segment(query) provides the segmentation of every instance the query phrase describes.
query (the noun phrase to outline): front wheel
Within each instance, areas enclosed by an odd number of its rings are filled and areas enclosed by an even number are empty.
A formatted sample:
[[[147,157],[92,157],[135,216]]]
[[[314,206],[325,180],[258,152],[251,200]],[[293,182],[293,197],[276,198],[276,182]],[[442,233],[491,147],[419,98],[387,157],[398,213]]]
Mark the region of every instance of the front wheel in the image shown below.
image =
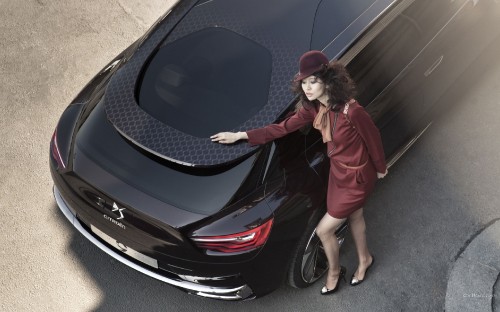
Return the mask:
[[[328,269],[328,262],[323,247],[319,238],[316,234],[316,227],[323,215],[322,211],[316,211],[312,221],[306,228],[306,231],[299,241],[292,257],[288,274],[288,282],[292,287],[299,288],[305,288],[311,285],[324,275]],[[340,245],[343,243],[348,227],[348,221],[343,222],[335,232]]]

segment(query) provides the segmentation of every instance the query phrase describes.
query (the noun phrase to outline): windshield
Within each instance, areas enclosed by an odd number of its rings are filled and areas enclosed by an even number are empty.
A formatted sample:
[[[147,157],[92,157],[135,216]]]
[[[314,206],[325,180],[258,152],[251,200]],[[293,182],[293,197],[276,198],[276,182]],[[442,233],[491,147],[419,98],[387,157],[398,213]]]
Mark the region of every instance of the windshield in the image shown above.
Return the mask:
[[[148,65],[139,91],[139,106],[151,116],[173,128],[196,137],[207,137],[217,132],[236,128],[258,112],[267,104],[272,66],[272,58],[270,52],[259,44],[225,28],[211,27],[188,35],[160,48]]]

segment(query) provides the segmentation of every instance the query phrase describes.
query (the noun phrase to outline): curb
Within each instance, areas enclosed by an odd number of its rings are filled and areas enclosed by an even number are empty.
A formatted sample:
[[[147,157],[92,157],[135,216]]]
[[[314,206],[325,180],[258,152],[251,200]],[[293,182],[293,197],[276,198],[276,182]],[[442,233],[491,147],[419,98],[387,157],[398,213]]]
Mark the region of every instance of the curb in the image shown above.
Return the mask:
[[[499,289],[495,289],[495,285],[500,283],[498,281],[500,274],[500,220],[496,220],[488,226],[470,242],[463,252],[458,257],[454,264],[448,280],[445,303],[445,311],[449,312],[460,311],[479,311],[483,312],[496,310],[500,305]]]

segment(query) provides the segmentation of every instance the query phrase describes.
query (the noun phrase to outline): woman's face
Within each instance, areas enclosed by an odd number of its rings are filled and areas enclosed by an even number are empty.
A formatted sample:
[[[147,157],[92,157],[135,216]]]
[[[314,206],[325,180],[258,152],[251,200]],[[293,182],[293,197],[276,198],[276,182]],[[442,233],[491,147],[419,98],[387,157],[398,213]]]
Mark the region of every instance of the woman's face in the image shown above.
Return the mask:
[[[301,83],[304,92],[306,96],[309,101],[318,100],[322,103],[326,104],[328,100],[328,96],[325,90],[325,85],[320,79],[315,76],[310,76],[303,79]]]

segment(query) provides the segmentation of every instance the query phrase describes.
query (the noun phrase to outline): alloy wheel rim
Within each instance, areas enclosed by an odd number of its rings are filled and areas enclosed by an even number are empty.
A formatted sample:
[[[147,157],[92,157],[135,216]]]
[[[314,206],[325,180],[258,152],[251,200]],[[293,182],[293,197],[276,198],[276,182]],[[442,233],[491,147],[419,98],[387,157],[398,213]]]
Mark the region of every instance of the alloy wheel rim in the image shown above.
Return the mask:
[[[316,234],[316,229],[309,238],[307,244],[302,257],[301,274],[303,281],[307,283],[312,284],[324,275],[328,269],[328,261],[324,252],[322,244],[319,238]],[[340,246],[344,243],[344,238],[337,238]]]
[[[304,282],[311,284],[318,280],[328,269],[328,264],[326,256],[324,252],[323,247],[319,238],[314,231],[310,236],[303,254],[302,258],[301,275]]]

